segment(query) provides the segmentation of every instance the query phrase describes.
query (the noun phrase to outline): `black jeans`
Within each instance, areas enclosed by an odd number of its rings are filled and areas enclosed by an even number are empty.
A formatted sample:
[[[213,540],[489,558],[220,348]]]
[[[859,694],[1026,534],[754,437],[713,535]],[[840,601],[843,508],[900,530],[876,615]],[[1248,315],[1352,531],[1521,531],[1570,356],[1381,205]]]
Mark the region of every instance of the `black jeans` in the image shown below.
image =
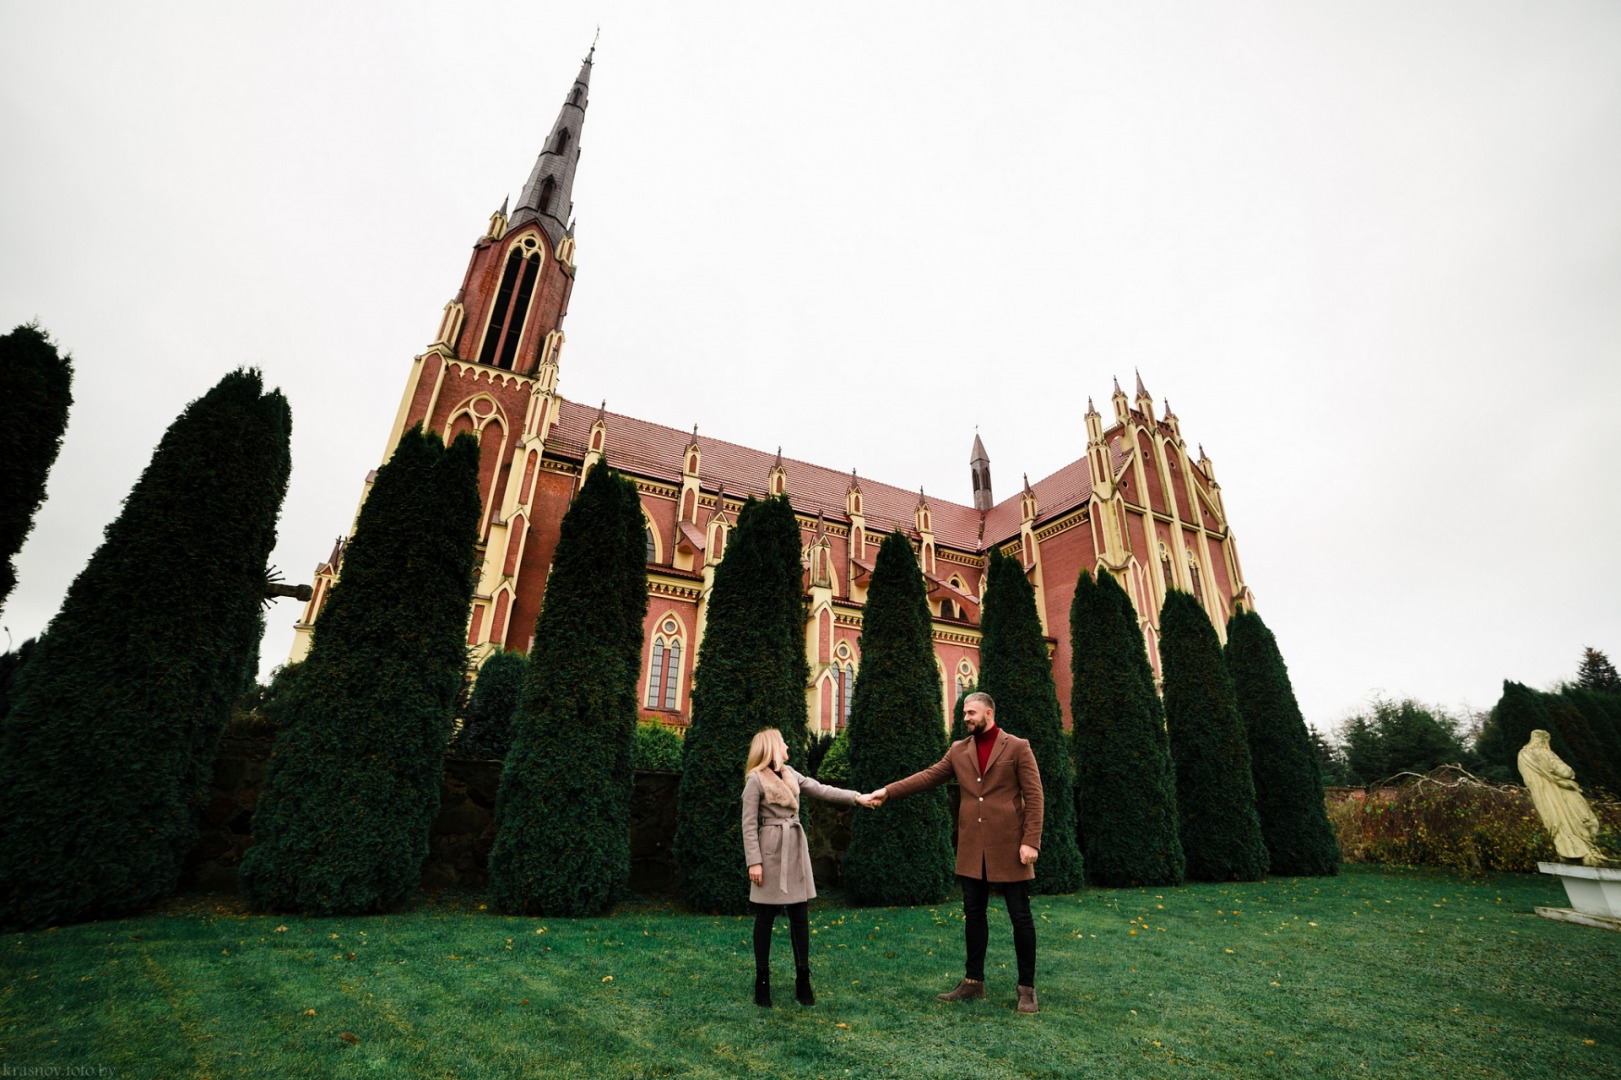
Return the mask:
[[[789,919],[790,936],[796,970],[808,970],[808,903],[802,902],[785,905],[753,904],[755,915],[753,943],[757,972],[768,970],[772,938],[772,929],[776,915],[781,911],[785,911]]]
[[[1036,952],[1036,933],[1030,906],[1030,881],[995,882],[1001,890],[1012,927],[1017,964],[1019,985],[1034,987]],[[966,977],[972,980],[983,981],[988,938],[987,906],[992,884],[983,878],[975,879],[958,875],[962,886],[966,947]]]

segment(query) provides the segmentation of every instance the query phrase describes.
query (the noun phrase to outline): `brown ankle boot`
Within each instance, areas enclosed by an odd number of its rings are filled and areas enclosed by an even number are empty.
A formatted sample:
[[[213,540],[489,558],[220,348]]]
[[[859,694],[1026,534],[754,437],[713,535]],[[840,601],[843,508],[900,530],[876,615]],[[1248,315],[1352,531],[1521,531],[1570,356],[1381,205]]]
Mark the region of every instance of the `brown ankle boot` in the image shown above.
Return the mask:
[[[1032,1014],[1040,1012],[1034,988],[1030,986],[1018,985],[1017,990],[1018,998],[1017,1011],[1021,1013],[1028,1013]]]
[[[966,1000],[976,1000],[985,998],[985,991],[983,982],[964,978],[955,989],[949,992],[936,995],[939,1000],[951,1002]]]

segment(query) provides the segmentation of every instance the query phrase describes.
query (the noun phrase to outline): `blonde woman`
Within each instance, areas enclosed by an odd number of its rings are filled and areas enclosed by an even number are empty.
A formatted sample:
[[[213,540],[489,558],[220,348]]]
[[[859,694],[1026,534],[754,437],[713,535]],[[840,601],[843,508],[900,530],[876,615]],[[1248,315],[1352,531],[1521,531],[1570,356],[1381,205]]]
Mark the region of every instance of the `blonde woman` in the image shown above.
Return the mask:
[[[806,837],[798,814],[801,792],[826,801],[851,805],[866,802],[857,792],[831,787],[798,773],[787,765],[788,749],[781,732],[773,727],[755,734],[748,755],[743,801],[742,832],[755,916],[753,939],[756,967],[755,1004],[770,1008],[769,958],[774,920],[779,911],[787,912],[796,970],[796,998],[802,1006],[815,1004],[810,982],[807,903],[816,895]]]

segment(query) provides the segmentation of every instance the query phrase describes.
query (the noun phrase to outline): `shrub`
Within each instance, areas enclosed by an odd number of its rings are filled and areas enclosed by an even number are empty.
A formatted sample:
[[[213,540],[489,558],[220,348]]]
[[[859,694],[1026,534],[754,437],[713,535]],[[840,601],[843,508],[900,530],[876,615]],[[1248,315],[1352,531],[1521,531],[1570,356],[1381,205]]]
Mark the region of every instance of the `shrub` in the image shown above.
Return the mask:
[[[849,778],[849,727],[841,729],[825,753],[815,774],[817,779],[825,783],[837,786],[848,786]]]
[[[1364,783],[1374,783],[1403,772],[1423,773],[1445,764],[1473,765],[1472,754],[1462,738],[1460,721],[1443,710],[1406,698],[1396,701],[1375,697],[1368,710],[1349,717],[1342,730],[1345,762],[1354,779]]]
[[[907,536],[897,531],[886,536],[879,549],[863,614],[861,664],[853,691],[848,752],[850,785],[859,791],[871,791],[937,763],[946,751],[941,690],[932,643],[932,627],[923,577]],[[935,903],[945,898],[953,882],[955,865],[948,793],[938,786],[852,816],[850,842],[842,868],[845,887],[855,903],[897,905]]]
[[[1370,791],[1365,798],[1352,796],[1334,801],[1328,809],[1345,860],[1351,862],[1444,867],[1475,874],[1493,871],[1536,873],[1538,861],[1558,861],[1558,857],[1524,787],[1489,783],[1455,767],[1443,767],[1422,778],[1412,778],[1398,787]],[[1598,802],[1592,804],[1604,827],[1603,844],[1613,849],[1621,822],[1621,804]]]
[[[35,513],[45,497],[47,476],[58,455],[72,402],[71,388],[73,373],[71,358],[61,354],[38,325],[22,325],[0,338],[0,610],[16,584],[14,559],[32,528]]]
[[[1269,854],[1271,874],[1293,876],[1321,876],[1337,874],[1340,853],[1325,811],[1319,753],[1296,701],[1286,666],[1274,637],[1257,613],[1240,610],[1227,623],[1228,640],[1223,656],[1246,729],[1263,838]]]
[[[1584,647],[1583,658],[1579,666],[1577,685],[1582,689],[1621,696],[1621,675],[1604,652],[1592,647]]]
[[[1131,599],[1105,570],[1095,581],[1085,569],[1080,573],[1070,612],[1072,662],[1072,751],[1075,761],[1079,829],[1088,881],[1107,887],[1178,885],[1184,875],[1184,852],[1177,832],[1176,783],[1160,698],[1155,691],[1145,646]]]
[[[1502,696],[1492,710],[1477,742],[1477,750],[1488,765],[1497,767],[1503,777],[1518,778],[1517,756],[1529,741],[1531,730],[1547,730],[1550,734],[1550,749],[1575,770],[1579,782],[1587,782],[1582,769],[1561,731],[1549,715],[1542,695],[1526,686],[1505,679]]]
[[[259,372],[238,369],[188,406],[163,435],[147,466],[12,686],[0,775],[0,924],[26,926],[118,915],[150,903],[173,889],[195,836],[221,733],[249,678],[261,631],[266,568],[290,471],[290,409],[279,391],[265,392]]]
[[[628,885],[630,869],[630,805],[634,784],[640,642],[646,614],[645,526],[635,482],[600,464],[590,472],[565,516],[535,633],[535,644],[497,797],[495,817],[497,833],[489,858],[491,898],[500,909],[516,913],[571,917],[598,914]]]
[[[1176,769],[1180,832],[1189,879],[1216,881],[1260,879],[1268,869],[1269,855],[1262,837],[1247,737],[1217,634],[1203,606],[1189,592],[1169,591],[1161,613],[1161,652],[1164,680],[1164,702],[1172,756]]]
[[[836,738],[836,734],[831,731],[812,733],[807,742],[805,756],[799,768],[808,776],[817,776],[820,764]]]
[[[1072,892],[1083,886],[1082,859],[1076,838],[1073,767],[1066,742],[1052,668],[1031,585],[1019,562],[991,549],[982,611],[979,685],[996,701],[995,722],[1013,735],[1029,740],[1040,773],[1044,797],[1044,819],[1040,856],[1035,865],[1034,892],[1047,894]],[[959,711],[966,694],[959,697]]]
[[[474,580],[479,513],[478,442],[468,434],[449,445],[417,425],[401,437],[390,459],[377,472],[345,554],[341,576],[316,624],[311,649],[292,684],[252,824],[254,843],[245,854],[238,877],[243,894],[259,904],[323,915],[367,912],[395,906],[418,887],[439,800],[446,751],[466,662],[465,633]]]
[[[636,731],[635,768],[639,770],[681,772],[684,741],[680,729],[658,721],[638,722]]]
[[[673,848],[683,897],[693,908],[738,915],[749,911],[749,889],[741,836],[743,773],[751,737],[762,728],[778,727],[789,745],[791,761],[802,761],[805,735],[805,652],[798,522],[785,495],[745,504],[729,537],[710,597],[707,624],[694,676],[691,723],[686,733]]]
[[[510,744],[512,720],[520,700],[528,658],[519,653],[502,651],[490,656],[479,669],[467,706],[463,724],[451,747],[456,753],[485,759],[505,759]]]

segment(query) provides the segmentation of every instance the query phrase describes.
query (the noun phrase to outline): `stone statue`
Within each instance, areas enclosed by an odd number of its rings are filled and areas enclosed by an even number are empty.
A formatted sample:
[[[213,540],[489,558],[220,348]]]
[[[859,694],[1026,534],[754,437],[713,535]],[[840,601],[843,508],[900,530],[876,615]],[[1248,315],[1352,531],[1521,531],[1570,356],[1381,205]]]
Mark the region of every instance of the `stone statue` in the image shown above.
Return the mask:
[[[1606,866],[1609,862],[1592,846],[1600,824],[1575,781],[1573,770],[1550,749],[1548,730],[1531,731],[1530,741],[1518,754],[1517,765],[1541,821],[1551,835],[1558,855],[1567,861],[1579,861],[1586,866]]]

